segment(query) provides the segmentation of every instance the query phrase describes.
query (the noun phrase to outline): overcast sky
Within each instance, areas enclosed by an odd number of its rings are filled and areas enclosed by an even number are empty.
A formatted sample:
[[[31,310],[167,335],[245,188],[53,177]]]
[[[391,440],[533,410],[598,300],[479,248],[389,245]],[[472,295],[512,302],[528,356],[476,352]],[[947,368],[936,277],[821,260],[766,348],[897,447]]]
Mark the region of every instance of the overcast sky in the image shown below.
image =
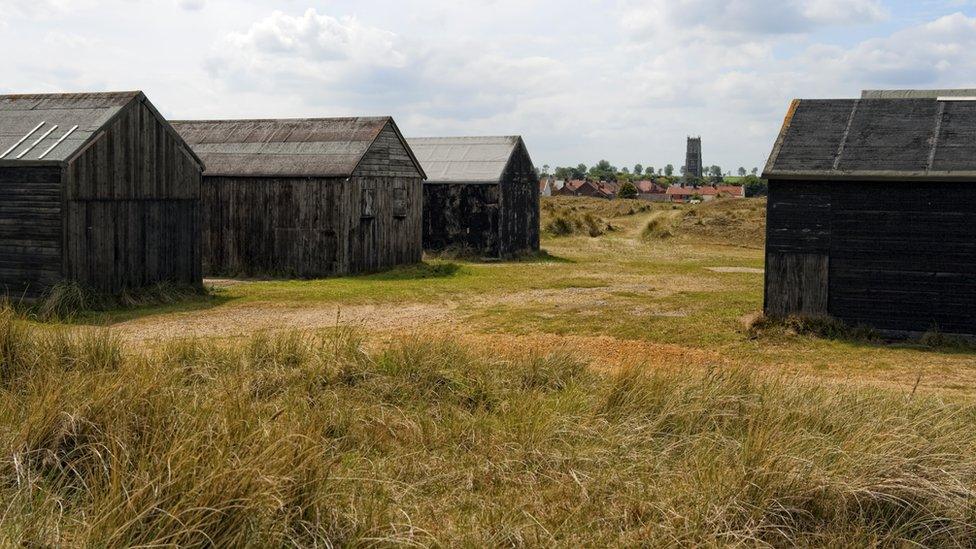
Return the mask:
[[[522,134],[537,165],[591,164],[604,157],[619,166],[682,164],[686,134],[702,135],[705,162],[729,168],[763,166],[791,97],[853,97],[870,87],[976,87],[976,3],[972,0],[470,0],[326,1],[278,0],[0,0],[0,93],[142,89],[169,118],[216,118],[393,115],[406,135]]]

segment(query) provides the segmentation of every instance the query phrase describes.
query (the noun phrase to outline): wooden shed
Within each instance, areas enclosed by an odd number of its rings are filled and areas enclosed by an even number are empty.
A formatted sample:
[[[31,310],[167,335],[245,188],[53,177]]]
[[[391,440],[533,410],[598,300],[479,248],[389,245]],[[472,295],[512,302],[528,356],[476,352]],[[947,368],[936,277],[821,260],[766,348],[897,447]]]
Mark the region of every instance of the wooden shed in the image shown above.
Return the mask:
[[[141,92],[131,92],[0,96],[0,292],[15,297],[35,297],[64,279],[97,291],[111,293],[165,281],[189,285],[201,285],[199,206],[202,163]]]
[[[398,265],[418,262],[422,259],[421,228],[423,171],[391,117],[359,118],[196,121],[173,122],[174,126],[206,163],[202,199],[203,266],[206,274],[243,275],[267,274],[306,277],[338,275],[375,271]]]
[[[769,181],[766,257],[765,308],[767,315],[830,315],[852,324],[866,324],[880,330],[902,334],[937,329],[945,333],[976,334],[976,101],[953,98],[909,99],[799,100],[793,101],[764,172]]]
[[[429,176],[424,188],[423,238],[425,250],[463,249],[487,257],[506,257],[539,250],[539,180],[523,140],[517,136],[502,137],[464,137],[410,138],[409,143]]]

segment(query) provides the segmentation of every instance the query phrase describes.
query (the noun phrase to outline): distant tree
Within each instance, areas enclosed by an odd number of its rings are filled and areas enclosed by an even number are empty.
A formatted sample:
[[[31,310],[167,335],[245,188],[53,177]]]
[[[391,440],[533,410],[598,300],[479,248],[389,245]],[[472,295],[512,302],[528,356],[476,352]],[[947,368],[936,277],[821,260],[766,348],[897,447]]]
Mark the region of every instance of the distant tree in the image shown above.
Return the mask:
[[[639,163],[634,166],[633,170],[633,174],[637,176],[639,176],[643,175],[644,171],[643,165]]]
[[[567,180],[573,179],[573,175],[574,169],[570,167],[556,167],[553,173],[554,177],[558,180],[566,181]]]
[[[544,164],[542,168],[542,174],[545,175],[549,175],[550,173],[550,167],[548,164]]]
[[[743,167],[739,167],[737,172],[740,177],[744,177],[747,173],[747,170]]]
[[[646,170],[646,174],[650,176],[652,176],[656,174],[655,169],[652,165],[652,167],[648,167]]]
[[[604,159],[599,161],[597,164],[591,167],[588,173],[592,179],[602,181],[615,181],[618,172],[617,168]]]
[[[629,168],[625,167],[622,167],[620,173],[625,174],[630,174],[630,172]]]
[[[765,180],[760,178],[755,175],[750,174],[744,178],[742,182],[743,184],[746,197],[753,197],[768,196],[768,182]]]
[[[635,185],[628,181],[621,185],[617,194],[618,198],[629,199],[636,199],[638,196],[638,191]]]
[[[752,167],[751,174],[754,175],[758,175],[759,168],[755,167],[753,169]]]
[[[709,175],[713,176],[714,177],[720,177],[722,176],[722,172],[721,167],[716,165],[713,165],[709,167],[708,171]]]
[[[575,169],[573,173],[574,179],[585,179],[587,172],[587,166],[581,162]]]
[[[670,177],[672,176],[674,172],[674,168],[672,164],[667,164],[664,169],[664,175]]]

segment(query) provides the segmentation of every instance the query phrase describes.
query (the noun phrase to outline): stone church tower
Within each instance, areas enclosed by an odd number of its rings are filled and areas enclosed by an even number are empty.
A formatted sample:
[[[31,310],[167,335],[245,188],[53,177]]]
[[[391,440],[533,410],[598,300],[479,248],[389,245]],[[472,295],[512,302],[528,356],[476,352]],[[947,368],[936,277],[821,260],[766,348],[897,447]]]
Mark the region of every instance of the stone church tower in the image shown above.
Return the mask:
[[[701,178],[703,175],[703,168],[701,142],[701,137],[688,137],[687,141],[686,164],[686,178]]]

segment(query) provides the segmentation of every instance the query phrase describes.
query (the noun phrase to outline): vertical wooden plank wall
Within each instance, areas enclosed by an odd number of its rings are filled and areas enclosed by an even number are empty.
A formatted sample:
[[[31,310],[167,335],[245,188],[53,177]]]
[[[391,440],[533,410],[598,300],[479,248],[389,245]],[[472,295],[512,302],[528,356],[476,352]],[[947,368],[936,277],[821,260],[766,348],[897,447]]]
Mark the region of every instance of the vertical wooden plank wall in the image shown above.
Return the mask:
[[[421,261],[423,252],[422,239],[423,180],[408,151],[391,124],[387,123],[361,161],[347,187],[348,198],[354,206],[348,218],[348,251],[342,269],[343,273],[369,272]],[[372,188],[375,199],[372,216],[363,216],[362,195],[364,187]],[[401,202],[400,207],[395,207],[397,197]]]
[[[22,297],[37,297],[49,286],[58,282],[61,277],[62,230],[61,219],[61,170],[58,166],[46,167],[20,167],[0,168],[0,295],[7,295],[14,299]]]
[[[99,291],[117,292],[125,288],[136,288],[164,281],[193,285],[201,284],[199,201],[201,178],[200,168],[174,136],[145,104],[138,102],[121,113],[102,135],[67,167],[65,206],[65,222],[64,276]]]
[[[464,248],[487,257],[499,257],[501,253],[500,213],[501,192],[499,184],[440,184],[424,183],[423,188],[423,248],[432,251],[443,251],[453,247]]]
[[[505,257],[516,255],[520,253],[539,250],[540,228],[539,189],[538,178],[524,145],[520,143],[506,169],[502,179],[501,192],[502,201],[500,234],[501,246],[501,255]]]
[[[828,270],[831,235],[830,230],[830,210],[831,202],[828,185],[821,182],[771,181],[767,207],[765,313],[772,316],[783,316],[792,314],[815,315],[828,315]]]
[[[306,277],[323,276],[335,273],[338,268],[339,254],[337,239],[339,233],[338,200],[344,180],[332,178],[267,178],[245,177],[206,177],[203,187],[203,206],[202,235],[204,254],[204,272],[209,275],[254,275],[267,274]]]

